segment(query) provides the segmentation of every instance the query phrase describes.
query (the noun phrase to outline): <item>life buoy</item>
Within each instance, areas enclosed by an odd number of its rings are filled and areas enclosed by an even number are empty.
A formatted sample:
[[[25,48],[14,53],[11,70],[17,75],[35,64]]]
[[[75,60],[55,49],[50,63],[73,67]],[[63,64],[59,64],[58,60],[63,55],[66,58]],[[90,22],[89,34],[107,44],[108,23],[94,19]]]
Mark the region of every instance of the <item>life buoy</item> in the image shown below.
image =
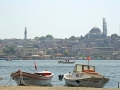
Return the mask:
[[[94,72],[94,70],[84,70],[84,72]]]

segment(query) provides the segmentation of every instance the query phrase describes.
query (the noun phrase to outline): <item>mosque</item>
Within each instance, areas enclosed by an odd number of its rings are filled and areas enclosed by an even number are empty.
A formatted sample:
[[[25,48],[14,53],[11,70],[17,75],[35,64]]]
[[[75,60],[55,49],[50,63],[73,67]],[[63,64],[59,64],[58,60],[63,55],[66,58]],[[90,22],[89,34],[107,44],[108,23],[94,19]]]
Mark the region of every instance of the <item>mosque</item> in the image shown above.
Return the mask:
[[[97,28],[96,26],[91,29],[88,34],[85,35],[85,38],[89,39],[93,39],[98,38],[96,39],[105,38],[107,37],[107,25],[106,20],[107,19],[103,18],[103,32],[101,32],[101,31],[98,26]],[[27,40],[27,28],[25,26],[24,36],[24,40]]]
[[[89,38],[87,39],[99,38],[97,39],[102,38],[106,38],[107,36],[107,24],[105,18],[103,18],[103,32],[101,32],[101,31],[98,26],[97,28],[96,26],[91,29],[88,34],[87,33],[85,37]]]

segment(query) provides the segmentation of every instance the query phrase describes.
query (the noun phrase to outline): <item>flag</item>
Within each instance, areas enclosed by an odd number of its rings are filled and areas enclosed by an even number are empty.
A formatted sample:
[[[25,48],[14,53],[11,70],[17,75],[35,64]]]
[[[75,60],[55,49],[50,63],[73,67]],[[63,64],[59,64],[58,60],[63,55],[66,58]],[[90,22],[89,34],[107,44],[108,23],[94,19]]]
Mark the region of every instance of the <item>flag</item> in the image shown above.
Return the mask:
[[[38,69],[36,65],[36,62],[34,60],[34,66],[36,70]]]
[[[90,55],[89,57],[88,55],[87,60],[91,60]]]

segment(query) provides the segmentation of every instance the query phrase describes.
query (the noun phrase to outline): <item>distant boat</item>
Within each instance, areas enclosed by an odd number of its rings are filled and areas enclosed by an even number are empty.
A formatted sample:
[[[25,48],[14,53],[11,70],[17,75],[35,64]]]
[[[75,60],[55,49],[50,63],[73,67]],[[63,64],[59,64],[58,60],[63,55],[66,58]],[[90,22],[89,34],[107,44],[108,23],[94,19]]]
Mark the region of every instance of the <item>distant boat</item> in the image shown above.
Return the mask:
[[[6,58],[6,61],[12,61],[12,59],[10,58]]]
[[[102,60],[102,58],[100,57],[98,57],[97,60]]]
[[[75,61],[65,60],[58,60],[58,63],[68,64],[72,64],[76,62]]]

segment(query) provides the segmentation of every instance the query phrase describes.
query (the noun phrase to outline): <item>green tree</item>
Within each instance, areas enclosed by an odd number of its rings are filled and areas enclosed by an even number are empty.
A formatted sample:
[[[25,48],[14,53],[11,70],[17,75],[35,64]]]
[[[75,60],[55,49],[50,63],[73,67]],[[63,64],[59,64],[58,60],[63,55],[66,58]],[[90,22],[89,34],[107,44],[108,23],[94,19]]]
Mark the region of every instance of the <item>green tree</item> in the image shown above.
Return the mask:
[[[67,37],[66,39],[65,37],[65,41],[68,41]]]
[[[39,40],[39,37],[38,36],[33,39],[38,40]]]
[[[118,38],[118,35],[116,34],[112,34],[111,37],[113,39]]]
[[[15,47],[13,46],[9,46],[5,48],[4,47],[3,52],[6,54],[15,54]]]
[[[74,36],[72,36],[68,39],[71,41],[74,41],[78,39]]]
[[[46,37],[43,36],[38,39],[40,40],[46,40]]]
[[[32,46],[35,48],[39,48],[39,45],[35,44]]]
[[[51,35],[46,35],[46,38],[52,39],[55,38]]]
[[[68,52],[64,52],[63,55],[69,57],[70,56]]]

